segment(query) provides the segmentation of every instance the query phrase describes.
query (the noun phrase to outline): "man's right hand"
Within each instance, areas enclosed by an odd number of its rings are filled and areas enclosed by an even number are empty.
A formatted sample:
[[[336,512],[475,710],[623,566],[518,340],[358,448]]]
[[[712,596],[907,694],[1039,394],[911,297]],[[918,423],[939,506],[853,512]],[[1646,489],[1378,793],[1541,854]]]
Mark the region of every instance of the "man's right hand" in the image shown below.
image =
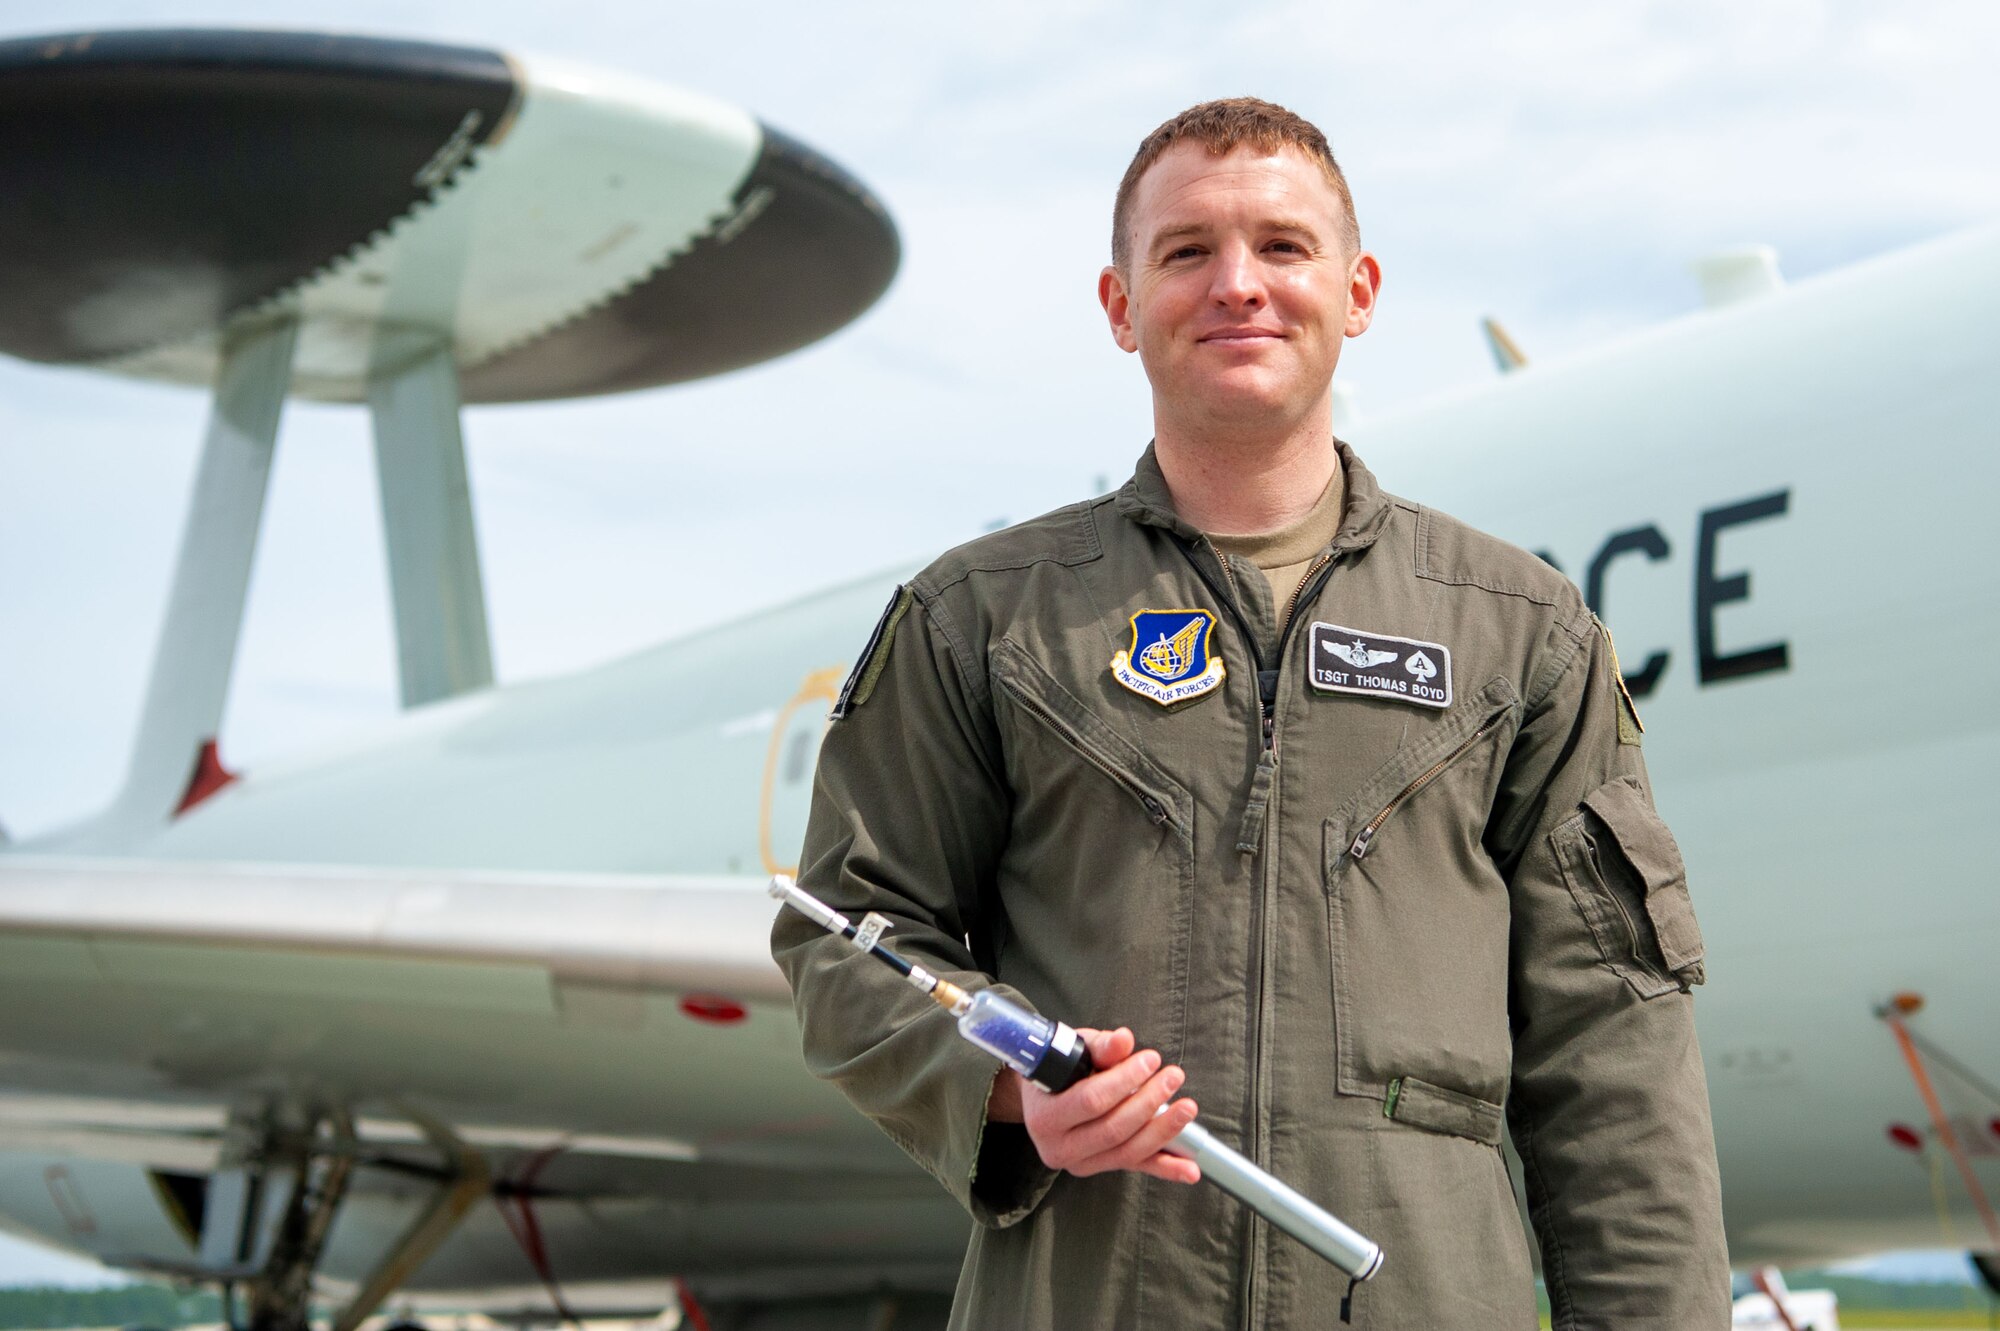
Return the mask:
[[[1200,1171],[1193,1161],[1164,1153],[1161,1149],[1196,1117],[1197,1105],[1190,1099],[1168,1102],[1186,1078],[1179,1066],[1161,1067],[1161,1056],[1154,1050],[1135,1051],[1135,1038],[1128,1028],[1106,1032],[1079,1027],[1097,1071],[1056,1095],[1026,1082],[1010,1069],[1002,1069],[989,1096],[988,1115],[993,1120],[1023,1122],[1044,1164],[1081,1176],[1129,1168],[1172,1182],[1199,1182]]]

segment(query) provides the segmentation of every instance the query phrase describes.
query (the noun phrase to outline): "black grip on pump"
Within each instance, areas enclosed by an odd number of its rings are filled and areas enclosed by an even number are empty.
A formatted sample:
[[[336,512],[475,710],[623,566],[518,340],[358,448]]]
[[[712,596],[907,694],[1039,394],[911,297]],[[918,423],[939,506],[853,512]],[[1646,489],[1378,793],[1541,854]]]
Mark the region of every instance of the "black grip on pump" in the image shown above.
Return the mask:
[[[1081,1036],[1076,1035],[1068,1052],[1060,1051],[1053,1041],[1046,1049],[1028,1079],[1052,1093],[1065,1090],[1095,1070],[1086,1045]]]

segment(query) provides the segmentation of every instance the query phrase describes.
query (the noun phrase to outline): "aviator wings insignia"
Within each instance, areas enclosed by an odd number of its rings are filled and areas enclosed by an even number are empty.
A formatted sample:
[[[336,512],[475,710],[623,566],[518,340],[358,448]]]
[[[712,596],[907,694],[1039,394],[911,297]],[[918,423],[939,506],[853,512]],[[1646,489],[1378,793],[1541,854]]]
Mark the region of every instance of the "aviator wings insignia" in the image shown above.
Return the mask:
[[[1363,641],[1357,639],[1351,645],[1322,640],[1322,648],[1360,670],[1397,660],[1397,652],[1370,650]]]

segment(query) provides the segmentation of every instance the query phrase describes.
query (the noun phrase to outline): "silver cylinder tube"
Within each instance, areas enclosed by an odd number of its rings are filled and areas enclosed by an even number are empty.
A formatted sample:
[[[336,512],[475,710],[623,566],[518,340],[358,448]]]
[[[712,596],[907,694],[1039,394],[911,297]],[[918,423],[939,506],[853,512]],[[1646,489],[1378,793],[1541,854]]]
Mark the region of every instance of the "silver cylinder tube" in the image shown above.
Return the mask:
[[[1382,1249],[1375,1243],[1217,1139],[1197,1123],[1185,1127],[1164,1149],[1169,1153],[1193,1160],[1201,1169],[1204,1177],[1238,1198],[1263,1217],[1359,1281],[1368,1279],[1381,1267]]]
[[[825,929],[838,934],[844,934],[851,922],[845,917],[798,887],[789,875],[777,874],[772,876],[767,888],[769,895],[789,905]]]

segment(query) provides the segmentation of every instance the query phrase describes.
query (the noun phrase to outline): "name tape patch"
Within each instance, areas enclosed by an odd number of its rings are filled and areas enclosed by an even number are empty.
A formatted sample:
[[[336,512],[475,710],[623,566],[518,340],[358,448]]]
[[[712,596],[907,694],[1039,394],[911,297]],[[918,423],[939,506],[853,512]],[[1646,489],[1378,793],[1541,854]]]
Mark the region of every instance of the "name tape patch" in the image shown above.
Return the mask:
[[[1397,637],[1321,622],[1312,623],[1308,641],[1308,677],[1312,687],[1323,692],[1350,693],[1439,708],[1450,707],[1453,697],[1450,650],[1442,644]]]
[[[1116,653],[1110,662],[1113,678],[1122,686],[1165,706],[1203,695],[1222,685],[1226,672],[1221,656],[1212,649],[1213,613],[1202,609],[1147,609],[1132,615],[1130,646]]]

